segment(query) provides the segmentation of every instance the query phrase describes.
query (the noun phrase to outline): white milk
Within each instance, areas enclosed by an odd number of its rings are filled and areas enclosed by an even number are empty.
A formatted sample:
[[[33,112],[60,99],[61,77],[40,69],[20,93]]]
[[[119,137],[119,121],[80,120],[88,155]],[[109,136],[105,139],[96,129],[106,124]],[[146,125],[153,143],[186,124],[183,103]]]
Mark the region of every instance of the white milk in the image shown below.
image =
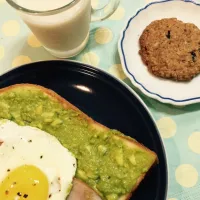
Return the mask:
[[[22,7],[32,10],[41,11],[53,10],[54,9],[59,8],[68,4],[72,2],[72,0],[16,0],[15,2]]]
[[[91,0],[77,0],[77,3],[72,7],[67,10],[61,12],[57,14],[53,14],[48,16],[37,16],[25,13],[20,12],[21,15],[24,21],[25,22],[47,50],[54,55],[60,57],[69,57],[75,55],[81,51],[85,46],[87,42],[89,34],[89,26],[91,18]],[[64,6],[73,0],[16,0],[16,3],[21,6],[28,9],[38,11],[45,11],[55,9]]]

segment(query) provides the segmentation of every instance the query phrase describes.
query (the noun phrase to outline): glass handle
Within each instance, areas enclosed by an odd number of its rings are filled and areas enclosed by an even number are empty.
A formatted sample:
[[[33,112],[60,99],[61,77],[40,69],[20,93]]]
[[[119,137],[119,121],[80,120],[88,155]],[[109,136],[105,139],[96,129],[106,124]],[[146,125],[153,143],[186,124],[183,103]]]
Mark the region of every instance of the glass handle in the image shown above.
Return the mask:
[[[102,8],[100,9],[93,9],[92,7],[92,13],[91,20],[92,22],[96,21],[100,21],[105,19],[112,15],[118,7],[118,6],[120,2],[120,0],[110,0],[109,3]]]

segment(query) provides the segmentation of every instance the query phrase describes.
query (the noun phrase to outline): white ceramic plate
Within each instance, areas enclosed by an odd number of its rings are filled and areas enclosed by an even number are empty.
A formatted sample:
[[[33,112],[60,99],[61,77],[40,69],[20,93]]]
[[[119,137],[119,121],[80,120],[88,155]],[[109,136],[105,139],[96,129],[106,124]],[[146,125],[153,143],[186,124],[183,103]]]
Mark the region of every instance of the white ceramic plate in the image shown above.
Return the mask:
[[[130,79],[134,85],[138,88],[146,95],[150,97],[158,100],[164,103],[169,103],[175,105],[186,105],[194,103],[200,102],[200,75],[193,79],[192,81],[183,83],[184,82],[176,82],[168,80],[158,78],[149,73],[146,66],[144,65],[138,52],[140,48],[139,47],[139,38],[143,31],[152,21],[164,18],[168,18],[175,17],[180,20],[184,22],[188,22],[193,23],[200,28],[200,5],[192,1],[186,0],[166,0],[164,1],[159,1],[148,4],[145,8],[140,9],[133,17],[129,19],[127,24],[124,30],[122,31],[118,46],[120,56],[124,72]]]

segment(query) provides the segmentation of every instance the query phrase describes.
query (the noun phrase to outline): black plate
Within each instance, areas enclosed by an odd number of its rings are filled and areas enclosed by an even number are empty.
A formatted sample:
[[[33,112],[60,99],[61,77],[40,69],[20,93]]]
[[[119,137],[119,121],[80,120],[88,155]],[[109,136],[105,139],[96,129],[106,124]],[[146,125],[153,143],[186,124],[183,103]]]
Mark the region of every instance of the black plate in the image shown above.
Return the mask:
[[[97,121],[111,128],[117,129],[126,134],[134,138],[156,152],[159,158],[159,165],[157,165],[145,179],[134,194],[132,199],[137,200],[166,200],[167,184],[167,167],[164,149],[159,134],[151,117],[142,102],[125,86],[114,78],[98,69],[83,64],[66,61],[43,61],[45,62],[32,63],[19,68],[17,68],[1,76],[0,77],[0,88],[1,88],[18,83],[30,83],[42,85],[53,90],[65,98],[70,102]]]

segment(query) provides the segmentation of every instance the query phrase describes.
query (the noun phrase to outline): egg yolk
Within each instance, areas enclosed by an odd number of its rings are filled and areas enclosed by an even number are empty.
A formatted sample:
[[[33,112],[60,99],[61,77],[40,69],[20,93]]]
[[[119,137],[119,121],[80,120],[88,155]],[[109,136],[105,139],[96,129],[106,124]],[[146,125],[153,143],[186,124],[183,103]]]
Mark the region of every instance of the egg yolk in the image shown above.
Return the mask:
[[[0,183],[0,200],[47,200],[49,196],[48,192],[49,188],[48,180],[45,174],[38,168],[34,166],[30,165],[23,165],[10,172],[9,172],[9,168],[6,173],[9,173],[6,178],[1,182]]]

